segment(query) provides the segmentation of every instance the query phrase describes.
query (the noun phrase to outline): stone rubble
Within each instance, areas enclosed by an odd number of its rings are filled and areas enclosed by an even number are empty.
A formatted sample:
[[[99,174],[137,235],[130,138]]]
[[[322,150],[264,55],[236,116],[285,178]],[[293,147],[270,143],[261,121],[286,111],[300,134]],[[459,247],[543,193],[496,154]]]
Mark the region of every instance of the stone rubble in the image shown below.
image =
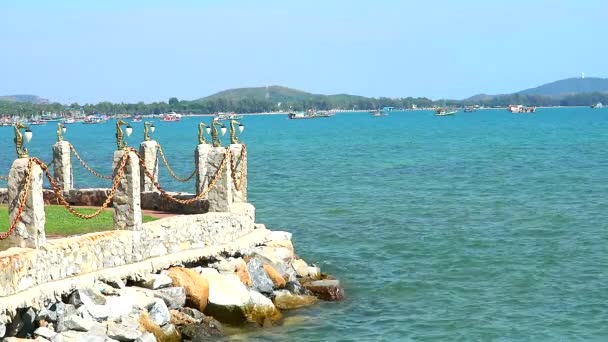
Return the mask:
[[[206,260],[187,267],[175,266],[155,274],[138,275],[136,279],[105,278],[96,280],[94,286],[78,288],[39,308],[30,307],[17,310],[11,322],[0,322],[0,340],[5,341],[19,341],[23,339],[35,339],[39,341],[64,342],[81,341],[120,342],[184,341],[201,341],[221,339],[225,332],[222,325],[266,327],[282,323],[282,311],[297,309],[316,304],[321,300],[332,301],[343,299],[344,295],[340,282],[323,274],[317,266],[310,265],[296,255],[288,232],[271,232],[265,244],[253,248],[245,255],[233,255],[211,260]]]

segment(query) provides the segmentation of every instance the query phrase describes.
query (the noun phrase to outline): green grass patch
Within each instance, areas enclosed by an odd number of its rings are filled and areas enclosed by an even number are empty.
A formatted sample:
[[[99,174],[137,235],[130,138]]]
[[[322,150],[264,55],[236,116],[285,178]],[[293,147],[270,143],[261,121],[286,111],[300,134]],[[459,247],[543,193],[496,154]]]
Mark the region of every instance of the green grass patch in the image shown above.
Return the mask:
[[[95,218],[89,220],[81,219],[73,215],[62,206],[58,205],[45,205],[46,220],[45,229],[46,235],[64,236],[111,230],[113,229],[113,213],[110,209],[105,211]],[[7,205],[0,205],[0,231],[6,231],[10,226],[8,210]],[[96,209],[87,208],[76,208],[77,211],[83,214],[92,214]],[[157,220],[157,218],[143,214],[143,223]]]

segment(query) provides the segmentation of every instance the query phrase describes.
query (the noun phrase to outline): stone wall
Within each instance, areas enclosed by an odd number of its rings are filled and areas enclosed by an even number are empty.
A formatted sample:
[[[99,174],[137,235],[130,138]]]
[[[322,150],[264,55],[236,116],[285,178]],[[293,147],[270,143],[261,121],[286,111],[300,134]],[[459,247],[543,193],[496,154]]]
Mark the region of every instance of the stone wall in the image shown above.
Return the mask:
[[[168,257],[175,253],[208,248],[231,242],[252,232],[255,228],[254,220],[255,210],[251,204],[235,204],[231,212],[218,212],[195,215],[175,216],[144,224],[143,230],[137,231],[116,230],[107,232],[93,233],[48,241],[45,249],[13,248],[0,253],[0,313],[7,309],[2,297],[12,296],[37,286],[64,279],[83,275],[109,268],[124,266],[159,257]]]

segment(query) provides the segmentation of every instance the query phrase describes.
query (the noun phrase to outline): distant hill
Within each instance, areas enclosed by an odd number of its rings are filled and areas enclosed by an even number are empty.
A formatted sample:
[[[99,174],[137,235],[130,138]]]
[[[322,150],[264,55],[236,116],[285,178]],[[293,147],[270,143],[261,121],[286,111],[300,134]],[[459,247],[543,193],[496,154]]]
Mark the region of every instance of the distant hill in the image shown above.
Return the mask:
[[[557,97],[561,97],[569,95],[584,93],[604,92],[608,92],[608,79],[602,78],[594,78],[570,78],[557,81],[521,91],[517,94],[544,96]]]
[[[497,98],[519,95],[540,96],[561,99],[571,95],[598,93],[608,93],[608,79],[604,78],[598,78],[591,77],[587,78],[569,78],[549,83],[536,87],[527,89],[509,94],[499,94],[495,95],[481,94],[475,95],[464,100],[466,102],[478,102],[491,101]]]
[[[34,95],[9,95],[5,96],[0,96],[0,101],[11,102],[25,102],[29,103],[40,104],[49,103],[49,99],[44,99],[38,96]]]
[[[340,102],[359,99],[363,99],[365,97],[345,94],[325,95],[314,94],[299,90],[281,86],[273,85],[274,86],[262,87],[239,88],[226,90],[200,99],[201,101],[208,100],[215,100],[222,99],[230,101],[253,100],[264,101],[264,100],[276,103],[280,102],[289,103],[304,101],[314,101],[323,100]]]

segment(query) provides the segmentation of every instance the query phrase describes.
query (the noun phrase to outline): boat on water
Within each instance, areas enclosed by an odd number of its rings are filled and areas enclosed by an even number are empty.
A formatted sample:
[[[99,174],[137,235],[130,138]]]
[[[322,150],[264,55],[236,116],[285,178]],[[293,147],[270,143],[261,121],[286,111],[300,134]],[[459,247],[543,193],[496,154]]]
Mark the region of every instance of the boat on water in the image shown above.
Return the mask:
[[[77,122],[76,119],[72,118],[65,118],[61,121],[63,125],[68,124],[73,124]]]
[[[465,106],[463,111],[466,112],[474,112],[478,109],[474,106]]]
[[[181,121],[182,116],[183,115],[178,113],[172,112],[168,112],[170,113],[165,113],[162,118],[162,121],[171,122],[177,122]]]
[[[26,123],[28,125],[46,125],[47,121],[42,120],[38,119],[36,120],[31,120]]]
[[[133,117],[131,121],[134,122],[140,122],[144,119],[141,116],[137,115]]]
[[[104,123],[108,120],[105,117],[101,116],[87,116],[83,121],[84,124],[97,124]]]
[[[533,113],[536,111],[536,107],[534,106],[529,107],[521,105],[509,105],[507,108],[510,112],[515,114],[526,113]]]
[[[383,107],[382,109],[378,110],[379,109],[373,110],[371,110],[370,113],[375,117],[379,117],[388,116],[390,111],[391,113],[394,109],[394,107]]]
[[[604,107],[604,105],[600,102],[597,103],[590,106],[590,107],[594,109],[599,109]]]
[[[448,116],[456,114],[458,112],[455,110],[451,110],[449,111],[444,108],[437,108],[434,115],[437,116]]]
[[[288,119],[313,119],[317,118],[330,117],[335,115],[335,111],[317,111],[309,110],[305,112],[292,112],[288,113]]]
[[[243,115],[239,115],[234,112],[230,113],[226,113],[218,112],[220,113],[216,113],[214,117],[214,120],[220,120],[218,121],[227,120],[239,120],[243,118]]]

